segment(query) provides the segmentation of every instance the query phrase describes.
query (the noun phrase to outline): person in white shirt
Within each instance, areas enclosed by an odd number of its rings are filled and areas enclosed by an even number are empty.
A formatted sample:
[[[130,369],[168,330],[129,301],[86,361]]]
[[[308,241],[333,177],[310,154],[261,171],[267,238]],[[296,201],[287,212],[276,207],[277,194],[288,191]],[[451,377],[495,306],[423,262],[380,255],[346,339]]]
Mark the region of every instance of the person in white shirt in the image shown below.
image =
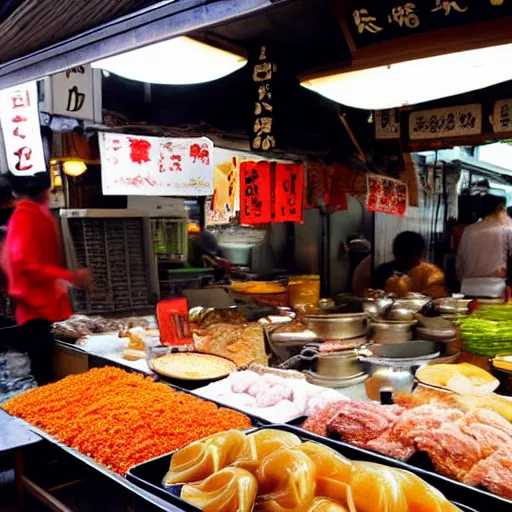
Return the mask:
[[[457,274],[461,284],[461,292],[468,296],[493,297],[503,295],[505,291],[508,263],[509,259],[512,255],[512,223],[507,215],[505,198],[491,195],[483,197],[483,220],[471,225],[464,230],[459,247],[457,257]]]

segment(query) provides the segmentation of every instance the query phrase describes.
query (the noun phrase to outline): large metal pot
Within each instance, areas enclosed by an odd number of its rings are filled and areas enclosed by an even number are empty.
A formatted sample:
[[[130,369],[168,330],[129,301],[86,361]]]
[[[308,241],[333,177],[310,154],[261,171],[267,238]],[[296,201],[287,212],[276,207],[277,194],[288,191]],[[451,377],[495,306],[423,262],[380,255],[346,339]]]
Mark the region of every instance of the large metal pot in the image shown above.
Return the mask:
[[[397,343],[401,343],[409,341],[413,339],[412,327],[416,324],[416,321],[407,321],[403,322],[399,321],[386,321],[375,321],[370,324],[373,330],[372,340],[376,343],[380,344]]]
[[[472,299],[468,299],[451,297],[447,297],[445,298],[440,298],[433,301],[434,308],[441,314],[455,315],[460,314],[467,314],[469,305],[472,301]]]
[[[357,350],[348,350],[340,352],[330,353],[320,353],[316,347],[305,347],[300,356],[302,362],[308,362],[309,370],[322,377],[349,378],[353,377],[362,373],[358,360]]]
[[[368,317],[367,313],[353,313],[351,314],[328,314],[306,315],[304,320],[308,329],[314,332],[318,338],[326,340],[356,338],[365,335],[368,329]]]

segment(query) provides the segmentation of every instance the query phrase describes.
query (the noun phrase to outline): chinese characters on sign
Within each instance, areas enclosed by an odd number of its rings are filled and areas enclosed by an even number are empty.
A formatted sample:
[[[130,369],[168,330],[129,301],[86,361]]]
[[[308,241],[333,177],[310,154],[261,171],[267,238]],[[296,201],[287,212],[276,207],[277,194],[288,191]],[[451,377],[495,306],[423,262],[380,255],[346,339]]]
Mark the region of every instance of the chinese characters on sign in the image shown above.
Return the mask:
[[[269,151],[275,148],[276,143],[273,128],[273,76],[276,72],[276,65],[267,57],[267,48],[262,45],[257,62],[254,65],[252,78],[256,88],[257,96],[254,105],[254,122],[252,128],[251,141],[251,149],[259,151]]]
[[[277,163],[275,166],[275,194],[274,217],[274,222],[303,222],[304,169],[302,165]]]
[[[409,140],[415,140],[434,139],[438,138],[477,135],[481,133],[482,125],[482,108],[480,104],[467,105],[443,108],[433,110],[419,111],[411,113],[409,117]]]
[[[271,221],[272,207],[272,191],[271,166],[270,162],[264,161],[259,162],[243,162],[240,167],[240,223],[249,225],[269,223]]]
[[[37,86],[35,81],[0,91],[0,117],[5,145],[8,167],[13,174],[28,176],[46,170],[39,118]]]
[[[213,191],[213,164],[212,160],[213,144],[208,138],[168,138],[133,136],[111,133],[100,133],[100,143],[102,182],[103,194],[108,195],[127,195],[196,196],[211,195]]]
[[[242,224],[261,224],[273,222],[303,222],[304,167],[299,164],[289,164],[264,161],[256,162],[241,162],[240,169],[240,220]]]
[[[392,24],[396,23],[399,27],[404,27],[408,29],[413,29],[420,26],[420,19],[417,13],[417,8],[415,3],[407,2],[402,4],[392,6],[387,17],[387,23]],[[384,28],[381,23],[376,17],[371,15],[369,9],[355,9],[352,14],[355,25],[359,34],[366,32],[375,34],[381,32]]]
[[[372,174],[367,174],[367,194],[366,205],[369,212],[378,212],[402,216],[406,213],[408,193],[407,186],[405,182],[385,177]]]
[[[81,65],[51,76],[51,105],[46,105],[49,111],[54,114],[81,119],[91,120],[95,120],[95,102],[101,102],[101,87],[95,92],[94,74],[95,72],[90,65]],[[102,106],[97,106],[100,111]]]
[[[503,132],[512,132],[512,99],[504,99],[496,102],[494,106],[492,118],[493,130],[498,133]]]
[[[396,139],[400,139],[400,115],[398,109],[389,109],[383,110],[375,111],[374,115],[375,131],[375,136],[376,140]]]

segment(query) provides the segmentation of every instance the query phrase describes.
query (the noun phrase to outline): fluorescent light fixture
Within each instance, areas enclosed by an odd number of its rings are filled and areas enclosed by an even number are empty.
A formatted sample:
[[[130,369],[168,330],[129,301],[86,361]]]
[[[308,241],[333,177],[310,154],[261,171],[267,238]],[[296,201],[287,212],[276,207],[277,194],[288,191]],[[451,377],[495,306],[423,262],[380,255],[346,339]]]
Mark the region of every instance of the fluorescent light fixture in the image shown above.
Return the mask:
[[[301,85],[334,101],[355,108],[378,110],[411,105],[472,91],[507,81],[512,79],[512,44],[502,45],[391,64],[360,70],[340,72],[319,77],[312,76],[301,79]]]
[[[221,49],[186,36],[182,36],[121,54],[92,63],[92,67],[101,69],[129,79],[148,83],[176,85],[197,84],[216,80],[232,73],[243,67],[248,62],[244,56]]]

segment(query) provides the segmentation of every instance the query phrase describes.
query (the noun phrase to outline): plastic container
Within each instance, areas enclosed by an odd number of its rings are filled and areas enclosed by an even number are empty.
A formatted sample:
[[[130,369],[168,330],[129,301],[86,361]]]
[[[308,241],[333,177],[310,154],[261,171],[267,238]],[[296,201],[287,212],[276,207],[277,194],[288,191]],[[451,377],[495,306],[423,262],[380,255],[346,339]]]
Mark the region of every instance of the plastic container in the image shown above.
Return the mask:
[[[317,310],[320,298],[320,276],[312,274],[313,275],[302,275],[290,277],[288,283],[288,299],[291,307],[303,313],[312,313]]]

